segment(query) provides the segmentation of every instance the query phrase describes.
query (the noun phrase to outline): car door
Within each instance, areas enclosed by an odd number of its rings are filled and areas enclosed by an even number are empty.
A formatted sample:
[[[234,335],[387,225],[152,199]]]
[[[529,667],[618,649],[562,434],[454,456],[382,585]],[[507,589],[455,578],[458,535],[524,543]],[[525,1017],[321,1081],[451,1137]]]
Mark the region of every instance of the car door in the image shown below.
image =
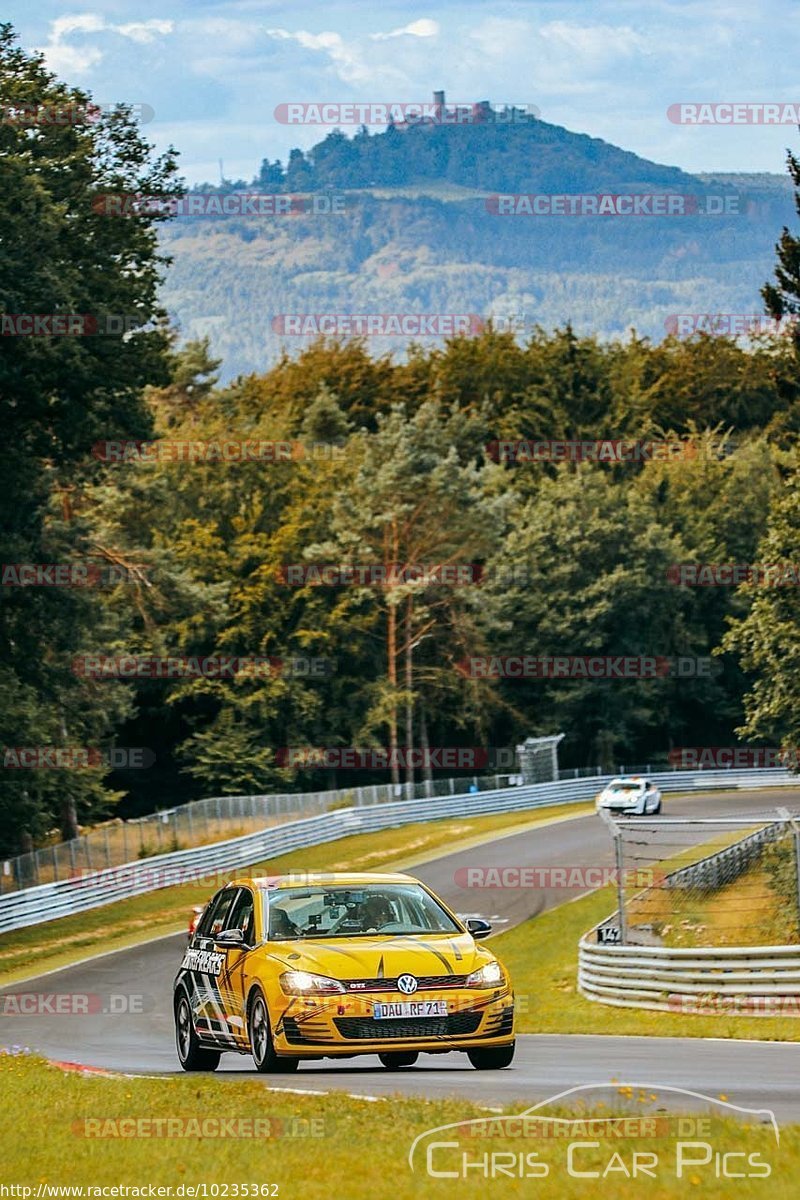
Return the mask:
[[[245,1006],[245,970],[247,958],[255,943],[255,898],[252,889],[241,886],[226,917],[225,930],[238,929],[243,935],[242,946],[227,946],[216,941],[215,949],[225,955],[225,962],[219,984],[219,989],[224,1005],[229,1032],[238,1044],[247,1046],[247,1036]]]
[[[229,915],[240,889],[227,885],[212,899],[202,916],[184,960],[184,965],[191,980],[191,1002],[198,1033],[218,1043],[228,1045],[236,1042],[227,1018],[227,993],[229,989],[226,977],[227,962],[224,947],[217,947],[216,936],[228,926]]]

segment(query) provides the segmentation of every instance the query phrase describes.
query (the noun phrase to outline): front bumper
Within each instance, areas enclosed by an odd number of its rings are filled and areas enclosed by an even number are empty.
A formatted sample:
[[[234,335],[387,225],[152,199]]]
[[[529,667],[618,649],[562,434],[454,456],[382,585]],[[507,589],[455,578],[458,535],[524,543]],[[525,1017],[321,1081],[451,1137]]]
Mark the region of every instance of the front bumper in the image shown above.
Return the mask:
[[[444,1000],[447,1004],[447,1016],[374,1019],[373,1002],[398,1002],[398,993],[378,993],[369,997],[345,995],[312,999],[292,997],[274,1029],[275,1050],[280,1054],[311,1057],[381,1053],[402,1050],[433,1052],[508,1044],[514,1037],[514,1014],[513,993],[507,987],[468,992],[425,994],[425,1000]]]
[[[626,813],[637,813],[643,810],[644,804],[640,799],[630,802],[626,801],[622,802],[618,801],[605,801],[601,802],[596,805],[597,811],[617,812]]]

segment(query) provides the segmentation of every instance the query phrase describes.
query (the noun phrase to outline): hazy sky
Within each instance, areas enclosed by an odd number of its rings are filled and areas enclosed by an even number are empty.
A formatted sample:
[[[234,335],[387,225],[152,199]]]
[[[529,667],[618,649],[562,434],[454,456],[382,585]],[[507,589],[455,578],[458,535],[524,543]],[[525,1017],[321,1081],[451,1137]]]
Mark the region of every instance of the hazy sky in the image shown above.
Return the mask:
[[[26,49],[44,50],[49,67],[67,81],[88,89],[101,104],[121,100],[149,105],[156,112],[145,131],[160,149],[170,142],[181,152],[181,168],[189,182],[217,179],[221,157],[228,177],[251,178],[263,157],[286,159],[291,146],[309,147],[327,130],[288,127],[274,120],[275,106],[285,102],[423,101],[437,88],[445,88],[449,100],[464,102],[479,99],[537,105],[544,120],[605,139],[649,158],[690,170],[783,171],[786,147],[799,141],[795,125],[682,126],[668,121],[667,106],[681,101],[800,103],[796,72],[797,7],[774,0],[688,3],[657,0],[550,2],[437,0],[436,5],[348,2],[286,4],[277,0],[109,0],[84,7],[62,0],[10,0],[5,10]]]

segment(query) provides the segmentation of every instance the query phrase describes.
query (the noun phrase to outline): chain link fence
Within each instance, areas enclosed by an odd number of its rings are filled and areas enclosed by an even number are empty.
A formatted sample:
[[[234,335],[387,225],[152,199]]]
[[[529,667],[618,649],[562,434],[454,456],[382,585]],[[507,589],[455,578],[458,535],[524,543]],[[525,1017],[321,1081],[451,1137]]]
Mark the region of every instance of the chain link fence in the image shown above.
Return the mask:
[[[503,775],[424,780],[414,783],[370,785],[322,792],[214,797],[126,821],[117,818],[91,830],[76,839],[53,843],[0,863],[0,894],[76,877],[86,871],[96,871],[161,854],[206,845],[239,836],[303,817],[343,808],[453,795],[465,792],[482,792],[510,786],[513,776]]]
[[[598,928],[598,942],[680,949],[727,946],[794,945],[800,941],[800,818],[783,809],[739,818],[606,818],[614,843],[618,911]]]
[[[88,870],[100,870],[168,852],[210,844],[303,817],[341,808],[486,791],[532,783],[575,780],[607,774],[603,767],[559,768],[557,749],[563,735],[544,738],[528,739],[517,748],[520,774],[480,775],[418,781],[414,783],[369,785],[319,792],[214,797],[129,820],[114,819],[90,830],[78,838],[65,842],[53,841],[33,851],[0,862],[0,894],[74,877]],[[618,773],[650,776],[661,769],[657,763],[635,766],[620,764]],[[697,776],[697,769],[670,767],[669,775]]]

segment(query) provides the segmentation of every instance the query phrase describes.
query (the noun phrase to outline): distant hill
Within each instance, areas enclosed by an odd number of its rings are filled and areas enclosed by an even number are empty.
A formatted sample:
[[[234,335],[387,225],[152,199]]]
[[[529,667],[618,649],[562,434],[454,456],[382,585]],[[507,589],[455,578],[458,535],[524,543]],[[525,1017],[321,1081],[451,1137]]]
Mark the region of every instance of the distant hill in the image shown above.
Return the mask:
[[[518,329],[520,337],[537,322],[548,328],[571,320],[577,331],[619,336],[629,328],[658,339],[674,313],[761,313],[760,287],[772,273],[775,243],[783,225],[794,221],[790,181],[781,175],[707,174],[696,176],[647,160],[605,142],[531,118],[460,126],[430,125],[348,137],[336,130],[305,154],[293,149],[286,166],[265,161],[256,181],[222,189],[301,193],[335,193],[343,196],[344,212],[335,215],[179,217],[165,229],[162,242],[174,259],[163,295],[185,338],[208,333],[215,353],[223,358],[225,377],[267,367],[284,347],[294,354],[309,338],[282,335],[282,314],[476,314]],[[498,216],[490,197],[499,193],[667,193],[698,198],[699,207],[728,208],[727,215],[619,216]],[[372,337],[375,352],[404,350],[407,337]]]
[[[625,191],[654,186],[678,188],[690,185],[692,178],[677,168],[657,164],[605,142],[519,113],[518,119],[506,120],[501,117],[462,125],[420,124],[403,129],[391,125],[384,133],[373,135],[364,130],[351,139],[336,129],[306,154],[293,149],[285,171],[278,165],[265,162],[257,182],[270,186],[281,183],[290,191],[396,186],[433,181],[493,192],[574,191],[615,189]]]

